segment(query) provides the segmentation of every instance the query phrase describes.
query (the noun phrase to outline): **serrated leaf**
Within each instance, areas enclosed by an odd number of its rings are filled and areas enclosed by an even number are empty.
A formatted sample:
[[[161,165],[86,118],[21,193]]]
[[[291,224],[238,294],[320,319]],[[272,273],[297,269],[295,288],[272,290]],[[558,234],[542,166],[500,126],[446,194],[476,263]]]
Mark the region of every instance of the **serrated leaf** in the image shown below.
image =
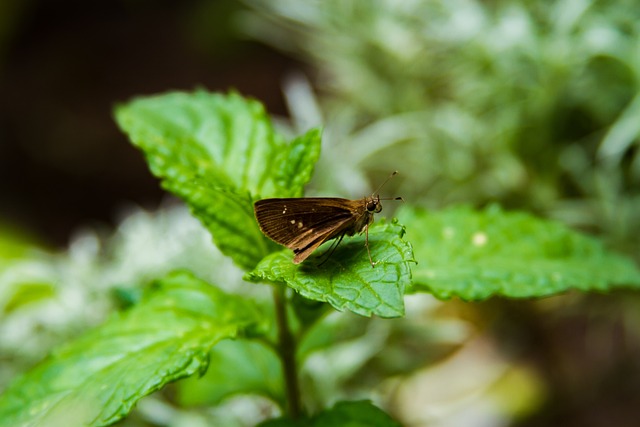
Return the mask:
[[[640,272],[635,264],[629,259],[607,251],[599,241],[574,231],[559,223],[540,219],[525,213],[505,212],[494,206],[481,211],[460,207],[437,212],[403,206],[398,216],[411,230],[411,240],[415,250],[417,265],[414,269],[414,282],[415,290],[427,291],[442,299],[457,296],[466,300],[482,300],[494,295],[519,298],[548,296],[574,288],[586,291],[593,290],[605,291],[617,285],[640,286]]]
[[[318,414],[313,417],[299,420],[291,420],[284,418],[273,420],[269,420],[260,424],[260,427],[333,427],[338,426],[361,427],[400,427],[399,423],[392,419],[389,415],[379,408],[375,406],[369,401],[363,400],[364,401],[340,402],[336,403],[332,408]]]
[[[219,343],[211,350],[209,367],[205,375],[199,378],[191,377],[177,384],[177,399],[182,406],[200,405],[216,405],[229,396],[242,393],[261,395],[271,399],[284,407],[284,398],[281,363],[273,349],[260,342],[239,339],[237,340],[226,340]]]
[[[316,161],[318,160],[320,153],[320,149],[321,133],[320,129],[312,129],[305,134],[297,137],[291,141],[285,154],[286,155],[280,164],[275,177],[279,191],[275,196],[280,197],[302,197],[304,193],[304,186],[308,183],[312,176]],[[262,194],[263,197],[272,197],[267,194]]]
[[[45,426],[66,425],[108,425],[124,417],[140,398],[161,388],[167,383],[197,373],[203,373],[209,362],[208,353],[212,346],[222,339],[234,337],[257,324],[260,315],[251,302],[236,296],[228,295],[185,272],[176,272],[158,282],[159,288],[135,307],[54,353],[50,358],[13,383],[0,398],[0,426],[41,425]]]
[[[178,92],[138,99],[116,109],[116,120],[134,144],[144,152],[152,173],[162,179],[163,187],[185,200],[195,214],[211,232],[218,247],[244,269],[251,269],[265,256],[276,247],[261,234],[253,214],[253,200],[265,197],[299,197],[311,176],[320,151],[320,131],[315,129],[287,144],[273,129],[268,116],[259,102],[246,99],[235,93],[224,95],[197,91],[193,93]]]
[[[324,261],[322,250],[298,266],[292,262],[293,254],[289,249],[272,254],[260,262],[255,270],[245,276],[247,280],[258,281],[283,282],[305,297],[314,300],[327,302],[339,310],[349,310],[364,316],[377,315],[381,317],[398,317],[404,315],[404,290],[411,282],[411,272],[409,265],[413,260],[411,245],[403,239],[404,227],[395,222],[389,223],[380,221],[369,228],[369,246],[372,257],[377,263],[374,269],[370,266],[364,235],[344,239],[329,259]],[[324,247],[328,248],[332,242],[328,242]]]

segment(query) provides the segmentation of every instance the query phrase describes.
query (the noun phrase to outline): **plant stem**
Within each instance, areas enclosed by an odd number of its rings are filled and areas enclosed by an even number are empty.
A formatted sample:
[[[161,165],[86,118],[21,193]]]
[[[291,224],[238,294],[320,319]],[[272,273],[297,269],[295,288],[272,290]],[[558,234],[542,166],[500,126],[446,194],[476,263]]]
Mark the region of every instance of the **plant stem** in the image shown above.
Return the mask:
[[[293,420],[299,418],[301,413],[300,398],[296,357],[296,343],[292,334],[289,328],[285,295],[285,288],[281,285],[274,285],[273,291],[275,306],[275,312],[278,330],[278,346],[285,382],[287,409],[288,416]]]

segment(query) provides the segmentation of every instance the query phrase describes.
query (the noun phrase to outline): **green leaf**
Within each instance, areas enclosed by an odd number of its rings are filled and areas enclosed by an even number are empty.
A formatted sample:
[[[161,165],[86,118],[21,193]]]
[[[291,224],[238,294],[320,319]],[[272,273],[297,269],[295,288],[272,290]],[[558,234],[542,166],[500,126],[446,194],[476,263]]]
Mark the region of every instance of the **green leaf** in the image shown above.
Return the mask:
[[[403,206],[398,216],[412,231],[411,237],[418,264],[414,269],[414,289],[432,293],[439,298],[445,299],[457,296],[466,300],[482,300],[494,295],[518,298],[539,297],[558,293],[573,288],[584,290],[607,290],[615,286],[640,286],[640,271],[631,260],[605,250],[600,241],[573,231],[559,223],[540,219],[524,213],[505,212],[494,206],[478,212],[464,206],[437,212]]]
[[[263,107],[259,102],[246,99],[235,93],[224,95],[197,91],[193,93],[178,92],[138,99],[117,108],[115,113],[117,122],[134,144],[144,152],[152,172],[161,179],[164,187],[186,201],[194,213],[210,231],[217,246],[244,269],[251,269],[276,246],[262,235],[253,215],[253,201],[265,197],[300,197],[304,186],[310,178],[320,152],[320,130],[314,129],[287,144],[281,136],[275,133]]]
[[[236,394],[258,394],[271,399],[284,407],[284,398],[281,363],[273,349],[260,342],[239,339],[222,341],[211,350],[209,367],[205,375],[200,378],[192,377],[178,383],[177,387],[178,393],[177,398],[182,406],[201,405],[216,405],[226,398]]]
[[[327,302],[339,310],[349,310],[364,316],[377,315],[381,317],[398,317],[404,315],[404,290],[411,282],[411,272],[409,265],[413,260],[411,245],[403,240],[404,228],[396,222],[390,223],[380,221],[369,228],[369,246],[372,258],[377,263],[373,269],[369,262],[364,235],[344,239],[329,259],[322,263],[328,254],[322,252],[311,257],[298,266],[292,263],[293,253],[289,250],[274,253],[262,260],[255,270],[245,276],[247,280],[258,281],[283,282],[308,299]],[[327,248],[334,242],[329,242],[323,246]]]
[[[29,282],[19,282],[15,283],[10,287],[13,289],[5,289],[5,292],[9,293],[10,297],[5,301],[1,301],[5,304],[0,305],[0,313],[4,315],[12,313],[13,311],[32,303],[56,297],[56,288],[53,283],[39,282]]]
[[[308,183],[312,176],[315,164],[319,157],[320,153],[321,132],[320,129],[312,129],[306,133],[292,140],[285,152],[285,157],[276,170],[275,178],[278,186],[278,193],[272,195],[262,194],[263,197],[302,197],[304,194],[304,186]]]
[[[37,425],[108,425],[124,417],[140,398],[161,388],[169,382],[198,373],[202,374],[208,368],[210,348],[222,339],[234,337],[255,327],[260,315],[252,303],[239,297],[228,295],[182,271],[169,275],[158,282],[158,288],[138,305],[54,353],[50,358],[13,383],[0,398],[0,426]]]
[[[9,230],[6,230],[4,225],[0,224],[0,273],[9,263],[6,261],[24,258],[33,253],[35,248],[24,238]]]
[[[375,406],[369,401],[363,400],[364,401],[341,402],[336,403],[334,407],[318,414],[311,418],[293,421],[285,418],[273,420],[269,420],[260,424],[260,427],[333,427],[337,426],[360,427],[400,427],[399,423],[392,419],[389,415],[379,408]]]
[[[350,426],[348,427],[398,427],[401,425],[395,421],[387,414],[379,408],[375,406],[369,401],[355,401],[351,402],[339,402],[335,404],[333,408],[316,416],[314,422],[314,427]]]

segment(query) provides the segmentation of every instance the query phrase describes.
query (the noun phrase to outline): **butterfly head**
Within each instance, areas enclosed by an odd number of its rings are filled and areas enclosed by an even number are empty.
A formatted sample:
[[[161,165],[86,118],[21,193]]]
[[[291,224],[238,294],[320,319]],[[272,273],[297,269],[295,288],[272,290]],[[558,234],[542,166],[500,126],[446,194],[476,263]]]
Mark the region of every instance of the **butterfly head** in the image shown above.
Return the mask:
[[[377,213],[381,212],[382,208],[382,206],[380,202],[380,196],[376,194],[377,195],[373,195],[366,200],[366,211],[370,213]]]

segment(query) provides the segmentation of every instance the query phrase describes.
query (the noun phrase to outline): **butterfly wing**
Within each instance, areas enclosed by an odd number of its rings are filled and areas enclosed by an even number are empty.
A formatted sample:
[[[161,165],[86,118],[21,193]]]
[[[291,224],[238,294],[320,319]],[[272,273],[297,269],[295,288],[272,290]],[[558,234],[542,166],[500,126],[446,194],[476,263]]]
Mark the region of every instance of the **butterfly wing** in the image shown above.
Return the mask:
[[[291,198],[287,199],[264,199],[255,203],[254,208],[256,218],[263,233],[272,240],[293,250],[295,254],[294,263],[300,263],[305,259],[318,247],[323,243],[344,233],[358,216],[359,201],[336,198]]]

